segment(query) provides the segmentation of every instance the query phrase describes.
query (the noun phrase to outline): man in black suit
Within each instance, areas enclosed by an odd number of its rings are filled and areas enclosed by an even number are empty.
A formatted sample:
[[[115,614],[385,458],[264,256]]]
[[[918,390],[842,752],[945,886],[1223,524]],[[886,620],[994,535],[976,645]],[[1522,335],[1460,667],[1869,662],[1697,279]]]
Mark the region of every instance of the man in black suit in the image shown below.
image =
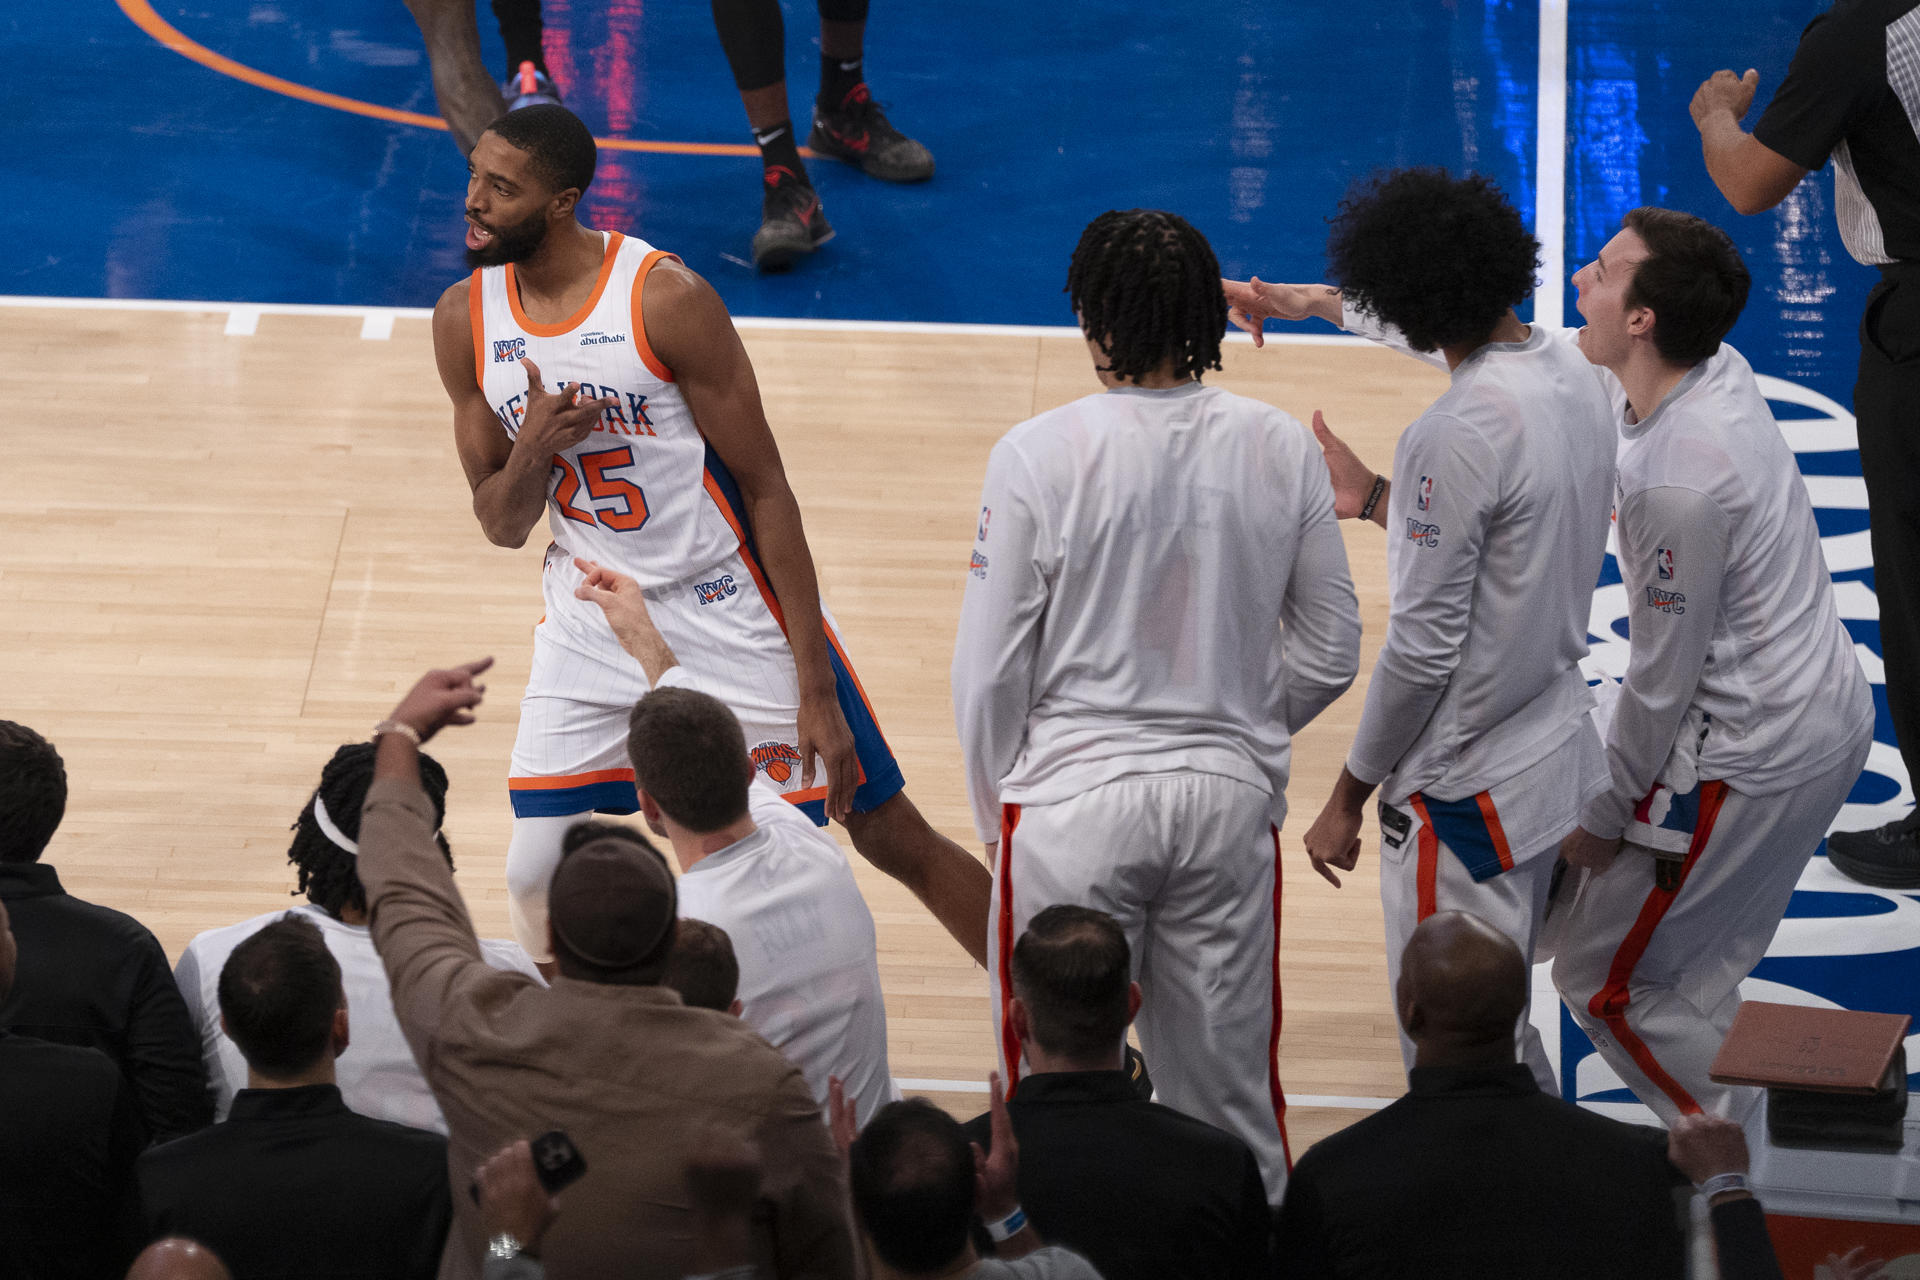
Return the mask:
[[[121,1276],[132,1252],[133,1164],[145,1139],[130,1093],[113,1062],[96,1050],[57,1044],[0,1030],[0,1211],[0,1276],[82,1280]],[[0,1001],[14,982],[18,951],[4,904],[0,904]]]
[[[147,1239],[173,1234],[200,1241],[239,1275],[249,1277],[435,1276],[451,1215],[445,1139],[436,1134],[359,1116],[346,1108],[335,1083],[334,1060],[349,1044],[348,1014],[338,965],[313,923],[291,915],[267,926],[235,948],[222,971],[218,989],[222,1026],[248,1062],[248,1088],[236,1094],[228,1121],[145,1152],[137,1166]]]
[[[1400,1021],[1416,1050],[1408,1096],[1315,1145],[1296,1164],[1278,1220],[1275,1269],[1280,1277],[1423,1276],[1600,1278],[1685,1276],[1685,1179],[1668,1161],[1658,1135],[1593,1114],[1540,1091],[1527,1067],[1516,1061],[1514,1028],[1528,997],[1528,969],[1518,949],[1494,927],[1464,912],[1440,912],[1418,924],[1406,948],[1395,1000]]]
[[[1251,1277],[1266,1271],[1271,1217],[1257,1160],[1242,1139],[1137,1095],[1127,1067],[1126,1032],[1141,1004],[1140,986],[1130,980],[1130,950],[1124,933],[1109,914],[1081,906],[1055,905],[1035,916],[1013,950],[1010,1019],[1029,1068],[1007,1106],[1020,1153],[1018,1188],[1020,1203],[1043,1238],[1083,1254],[1107,1280]],[[989,1115],[970,1122],[968,1136],[990,1150]]]
[[[0,719],[0,896],[10,913],[22,955],[12,994],[0,1000],[0,1024],[21,1035],[102,1050],[118,1067],[131,1088],[149,1141],[164,1141],[211,1124],[214,1113],[197,1032],[175,984],[167,958],[151,932],[129,915],[73,897],[65,891],[53,867],[39,860],[64,816],[68,785],[63,761],[51,744],[27,726]]]

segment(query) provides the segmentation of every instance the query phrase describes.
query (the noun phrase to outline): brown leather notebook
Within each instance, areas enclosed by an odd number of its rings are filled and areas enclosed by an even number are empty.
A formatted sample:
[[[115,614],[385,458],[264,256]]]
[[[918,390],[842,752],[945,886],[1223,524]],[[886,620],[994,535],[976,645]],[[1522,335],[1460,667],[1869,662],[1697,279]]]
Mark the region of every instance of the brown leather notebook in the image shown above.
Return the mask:
[[[1910,1018],[1906,1015],[1815,1008],[1757,1001],[1744,1002],[1708,1074],[1715,1082],[1827,1093],[1871,1095],[1888,1086],[1888,1071],[1908,1031]]]

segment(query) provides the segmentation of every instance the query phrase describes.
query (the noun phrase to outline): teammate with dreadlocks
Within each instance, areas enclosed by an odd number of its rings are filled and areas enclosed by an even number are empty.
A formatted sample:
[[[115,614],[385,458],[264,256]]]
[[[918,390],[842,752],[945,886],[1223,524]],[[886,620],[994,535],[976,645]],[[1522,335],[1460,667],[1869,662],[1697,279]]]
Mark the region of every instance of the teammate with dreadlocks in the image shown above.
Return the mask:
[[[1376,520],[1389,530],[1389,622],[1354,743],[1332,795],[1304,839],[1313,866],[1332,883],[1357,864],[1363,805],[1379,789],[1383,900],[1390,988],[1414,927],[1437,910],[1468,910],[1503,931],[1531,961],[1561,840],[1578,825],[1583,805],[1609,783],[1583,672],[1591,600],[1606,545],[1614,487],[1615,432],[1608,397],[1576,346],[1519,320],[1513,309],[1532,292],[1539,247],[1516,210],[1489,180],[1426,168],[1384,172],[1357,186],[1334,218],[1327,253],[1334,287],[1227,282],[1236,322],[1257,335],[1264,318],[1318,316],[1449,370],[1452,386],[1403,432],[1394,455],[1395,487],[1376,475],[1364,489],[1339,482],[1361,464],[1315,414],[1315,427],[1343,498],[1341,516]],[[1517,1049],[1543,1090],[1557,1088],[1541,1039],[1522,1011]],[[1403,1056],[1411,1068],[1414,1046],[1402,1033]]]
[[[337,1082],[348,1107],[359,1114],[444,1133],[447,1127],[403,1038],[394,1011],[388,980],[370,937],[365,893],[356,868],[361,811],[373,774],[375,744],[361,741],[339,747],[323,769],[321,780],[294,823],[288,860],[298,871],[298,893],[306,895],[308,905],[269,913],[194,937],[182,955],[174,975],[197,1028],[219,1119],[225,1120],[236,1092],[247,1087],[247,1065],[237,1046],[221,1030],[217,985],[227,958],[240,943],[283,915],[303,916],[317,926],[341,969],[353,1033],[352,1052],[337,1063]],[[532,960],[516,943],[482,940],[482,953],[493,967],[536,973]],[[421,778],[438,820],[444,816],[448,777],[437,761],[421,755]],[[451,850],[443,834],[435,840],[452,866]]]
[[[1205,371],[1218,367],[1227,311],[1212,250],[1195,228],[1170,213],[1139,210],[1105,213],[1086,228],[1070,263],[1067,289],[1105,390],[1016,426],[991,452],[953,663],[953,693],[976,825],[996,864],[990,979],[1005,1068],[1017,1080],[1020,1050],[1009,1024],[1008,952],[1034,914],[1061,902],[1105,910],[1125,929],[1145,995],[1137,1025],[1162,1101],[1241,1136],[1257,1153],[1269,1194],[1278,1203],[1289,1164],[1277,1060],[1277,826],[1284,819],[1291,736],[1344,691],[1356,675],[1360,624],[1327,474],[1305,426],[1277,409],[1202,384]]]

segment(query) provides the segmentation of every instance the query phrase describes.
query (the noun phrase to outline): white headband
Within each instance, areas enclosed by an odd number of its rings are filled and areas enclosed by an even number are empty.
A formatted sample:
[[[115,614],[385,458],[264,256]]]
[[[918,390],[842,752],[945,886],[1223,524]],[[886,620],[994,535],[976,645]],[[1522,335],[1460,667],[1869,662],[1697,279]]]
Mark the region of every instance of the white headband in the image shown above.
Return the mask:
[[[357,842],[347,836],[332,821],[320,796],[316,794],[313,800],[312,810],[316,824],[329,841],[339,848],[357,857],[358,849]]]

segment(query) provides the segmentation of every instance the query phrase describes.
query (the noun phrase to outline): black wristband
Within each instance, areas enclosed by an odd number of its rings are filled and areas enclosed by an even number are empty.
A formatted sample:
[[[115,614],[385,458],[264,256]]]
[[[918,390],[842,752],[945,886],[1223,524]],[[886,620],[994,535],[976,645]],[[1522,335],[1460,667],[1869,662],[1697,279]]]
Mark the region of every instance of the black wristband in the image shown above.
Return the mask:
[[[1362,521],[1370,519],[1387,487],[1388,481],[1383,475],[1376,475],[1371,491],[1358,516]]]

